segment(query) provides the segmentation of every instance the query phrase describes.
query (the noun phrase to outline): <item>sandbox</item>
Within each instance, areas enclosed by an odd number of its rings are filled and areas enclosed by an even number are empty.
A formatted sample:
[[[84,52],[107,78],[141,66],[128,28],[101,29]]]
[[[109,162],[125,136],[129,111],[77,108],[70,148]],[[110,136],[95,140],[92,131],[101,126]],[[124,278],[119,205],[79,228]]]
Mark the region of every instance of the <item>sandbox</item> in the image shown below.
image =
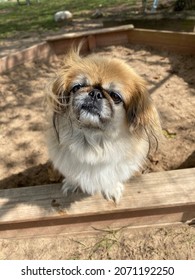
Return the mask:
[[[114,229],[122,227],[131,227],[186,222],[192,224],[195,214],[195,166],[194,161],[195,117],[194,106],[195,62],[194,49],[195,35],[191,33],[183,33],[136,30],[131,26],[126,26],[57,37],[47,38],[46,42],[30,48],[14,55],[1,59],[1,112],[0,165],[0,226],[1,236],[7,238],[17,236],[45,236],[55,234],[91,233],[95,228],[102,229],[106,227]],[[161,118],[164,138],[156,154],[149,158],[140,177],[136,177],[128,183],[124,197],[118,207],[98,196],[89,198],[84,195],[74,195],[68,198],[62,198],[60,188],[61,176],[53,171],[49,162],[45,142],[45,107],[44,100],[45,92],[49,90],[58,70],[63,64],[64,54],[73,42],[79,42],[82,38],[86,40],[83,48],[84,52],[92,51],[125,59],[148,83],[148,89],[157,107]]]

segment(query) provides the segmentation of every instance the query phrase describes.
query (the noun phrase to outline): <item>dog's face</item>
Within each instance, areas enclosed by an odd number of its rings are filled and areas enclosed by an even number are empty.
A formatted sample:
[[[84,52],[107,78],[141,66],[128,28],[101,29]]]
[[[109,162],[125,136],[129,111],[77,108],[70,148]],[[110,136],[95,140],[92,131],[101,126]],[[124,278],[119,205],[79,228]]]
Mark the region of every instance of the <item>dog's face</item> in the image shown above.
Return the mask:
[[[155,130],[156,112],[145,87],[145,83],[141,77],[136,74],[128,64],[121,60],[114,58],[103,57],[97,54],[93,54],[85,57],[81,57],[75,52],[71,52],[67,58],[65,66],[54,83],[53,88],[53,101],[54,110],[58,114],[63,114],[67,116],[80,127],[104,130],[111,127],[115,129],[119,126],[124,125],[128,126],[130,130],[139,132],[147,127],[151,130]]]

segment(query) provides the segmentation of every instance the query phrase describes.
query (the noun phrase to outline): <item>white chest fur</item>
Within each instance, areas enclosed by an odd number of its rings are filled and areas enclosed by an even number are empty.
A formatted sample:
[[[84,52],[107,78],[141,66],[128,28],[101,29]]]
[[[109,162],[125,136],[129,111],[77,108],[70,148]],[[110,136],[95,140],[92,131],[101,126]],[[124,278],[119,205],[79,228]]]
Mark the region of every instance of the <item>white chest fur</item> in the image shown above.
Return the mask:
[[[148,144],[145,140],[135,138],[137,137],[131,135],[127,128],[121,127],[119,132],[113,131],[98,132],[83,128],[74,128],[69,124],[67,123],[60,126],[60,141],[59,143],[52,127],[50,130],[48,136],[49,155],[53,162],[55,168],[59,170],[65,177],[64,190],[74,188],[79,186],[84,192],[91,194],[98,192],[104,193],[105,196],[109,198],[113,197],[117,200],[119,199],[122,191],[122,184],[132,176],[134,172],[140,168],[147,154]],[[120,192],[118,189],[120,185]]]

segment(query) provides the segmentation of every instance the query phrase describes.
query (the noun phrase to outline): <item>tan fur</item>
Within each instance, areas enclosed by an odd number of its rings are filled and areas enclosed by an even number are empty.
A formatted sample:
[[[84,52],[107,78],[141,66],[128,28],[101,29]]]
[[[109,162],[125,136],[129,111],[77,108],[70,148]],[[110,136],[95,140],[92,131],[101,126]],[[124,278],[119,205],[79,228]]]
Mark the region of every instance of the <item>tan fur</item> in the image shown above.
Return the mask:
[[[78,161],[86,162],[86,167],[82,166],[78,169],[82,172],[81,168],[88,168],[90,173],[95,172],[88,164],[97,164],[97,170],[99,170],[99,165],[102,160],[100,155],[105,156],[106,163],[110,155],[110,163],[116,160],[116,166],[122,161],[118,158],[117,149],[115,154],[114,149],[116,149],[114,142],[118,141],[118,146],[123,145],[121,154],[124,154],[124,160],[126,170],[123,177],[132,176],[132,171],[137,169],[143,162],[149,149],[158,143],[158,139],[161,132],[161,128],[158,114],[152,101],[147,91],[145,81],[125,62],[120,59],[102,56],[98,54],[92,54],[85,57],[80,57],[79,52],[72,49],[66,57],[64,66],[60,71],[48,99],[51,107],[51,111],[55,112],[54,119],[54,126],[57,132],[65,136],[59,136],[59,143],[56,142],[55,135],[51,131],[48,137],[52,139],[49,145],[49,151],[55,146],[55,152],[51,151],[51,157],[56,167],[63,173],[63,169],[70,168],[61,161],[62,153],[67,154],[65,148],[58,148],[58,145],[63,145],[68,149],[74,145],[74,156],[78,157]],[[74,102],[82,102],[87,95],[92,89],[100,87],[104,97],[104,110],[105,120],[101,123],[97,116],[91,116],[85,122],[85,114],[78,117],[75,112]],[[79,184],[83,191],[93,193],[98,190],[104,193],[107,198],[114,197],[115,200],[119,200],[121,194],[122,188],[120,184],[125,180],[120,178],[116,190],[111,191],[111,187],[105,186],[105,190],[101,182],[99,187],[95,185],[91,187],[85,185],[85,183],[82,177],[76,182],[73,177],[68,179],[68,183],[64,183],[64,189],[69,189],[70,180],[73,180],[74,185]],[[123,100],[123,104],[115,104],[110,95],[112,88],[120,93]],[[79,83],[84,79],[88,83],[73,94],[72,89],[75,83]],[[101,177],[94,179],[95,184],[103,178]],[[83,139],[86,144],[75,144]],[[72,172],[67,173],[66,169],[63,174],[68,177]],[[67,134],[69,129],[72,130],[72,136]],[[134,166],[130,172],[128,164]],[[81,149],[87,149],[83,155]],[[59,157],[54,156],[59,152]],[[87,174],[86,180],[91,175]],[[116,167],[112,167],[114,172]],[[108,184],[107,179],[104,183]],[[60,167],[59,161],[63,167]],[[58,129],[57,127],[56,120],[58,124]],[[83,173],[88,170],[83,170]],[[73,142],[75,136],[75,143]],[[73,150],[71,150],[70,157]],[[93,178],[91,178],[92,185]],[[122,176],[118,175],[118,178]]]

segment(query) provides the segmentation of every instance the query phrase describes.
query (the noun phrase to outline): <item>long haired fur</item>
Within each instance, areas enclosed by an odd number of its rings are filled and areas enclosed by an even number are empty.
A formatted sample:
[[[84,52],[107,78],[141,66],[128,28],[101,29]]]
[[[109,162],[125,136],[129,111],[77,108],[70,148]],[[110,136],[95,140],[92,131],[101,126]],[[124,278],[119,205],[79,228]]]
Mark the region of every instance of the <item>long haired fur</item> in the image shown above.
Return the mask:
[[[69,190],[73,190],[80,188],[85,192],[92,194],[99,192],[109,199],[113,199],[117,202],[119,201],[123,190],[123,183],[133,175],[143,164],[147,156],[148,152],[156,148],[158,144],[158,140],[161,134],[161,128],[157,111],[147,91],[145,81],[125,62],[119,59],[101,56],[97,54],[93,54],[83,57],[79,56],[79,50],[71,49],[66,57],[64,66],[60,71],[56,79],[53,84],[52,90],[48,96],[48,102],[51,114],[49,118],[50,124],[47,135],[49,155],[54,165],[65,177],[63,184],[63,190],[66,194]]]

